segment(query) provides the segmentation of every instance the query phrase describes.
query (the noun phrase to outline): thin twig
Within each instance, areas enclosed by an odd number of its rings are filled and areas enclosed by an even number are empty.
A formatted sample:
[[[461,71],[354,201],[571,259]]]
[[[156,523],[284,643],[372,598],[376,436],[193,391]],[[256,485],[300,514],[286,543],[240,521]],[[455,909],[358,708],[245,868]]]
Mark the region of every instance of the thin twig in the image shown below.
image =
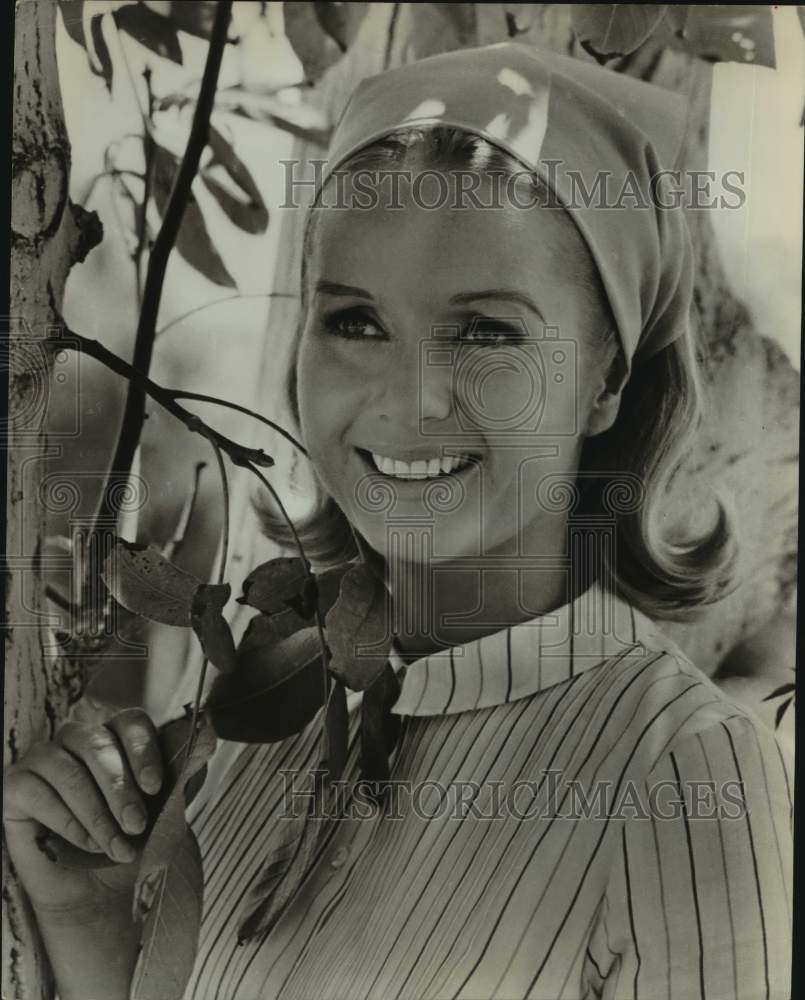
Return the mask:
[[[221,482],[223,505],[223,517],[221,555],[217,581],[219,585],[224,583],[229,550],[230,497],[226,468],[220,448],[213,438],[209,437],[217,461]],[[193,707],[190,733],[184,765],[186,767],[194,746],[196,731],[201,710],[201,705],[209,659],[205,656],[200,670]]]
[[[65,327],[66,337],[49,337],[41,343],[55,350],[74,350],[96,359],[112,371],[129,380],[130,384],[137,385],[144,395],[150,397],[183,423],[188,429],[212,440],[227,454],[234,464],[245,467],[256,465],[267,468],[273,466],[274,460],[261,449],[248,448],[228,438],[211,428],[200,417],[176,403],[176,392],[158,384],[95,340],[84,337]]]
[[[198,99],[185,152],[175,178],[161,225],[149,257],[142,303],[131,366],[140,376],[130,382],[116,448],[106,476],[91,534],[92,544],[98,545],[99,525],[112,514],[114,492],[119,482],[127,478],[135,450],[140,438],[145,417],[145,402],[148,391],[144,379],[150,370],[159,308],[168,260],[175,243],[204,147],[208,140],[210,120],[232,7],[232,0],[219,0],[217,7]]]
[[[152,176],[156,145],[151,128],[146,127],[143,136],[143,150],[145,165],[143,198],[137,220],[138,230],[137,236],[138,240],[133,257],[136,275],[136,289],[138,301],[138,307],[142,309],[143,290],[141,284],[142,261],[146,246],[147,238],[147,219],[148,207],[151,195]],[[151,67],[146,67],[143,72],[143,76],[146,86],[147,108],[148,123],[152,123],[153,107],[154,101],[151,83]]]
[[[192,308],[171,320],[157,331],[156,336],[160,337],[172,328],[190,317],[217,305],[238,300],[279,298],[298,299],[298,295],[291,293],[271,292],[263,293],[235,293]]]
[[[297,439],[282,427],[263,415],[257,412],[227,400],[199,393],[179,390],[172,390],[173,399],[184,399],[207,403],[227,408],[245,414],[270,427],[283,436],[308,458],[308,452]]]
[[[184,543],[188,529],[195,507],[199,491],[202,470],[206,467],[206,462],[201,461],[196,463],[194,473],[193,483],[184,504],[172,538],[163,547],[162,554],[165,559],[172,561],[179,553]]]

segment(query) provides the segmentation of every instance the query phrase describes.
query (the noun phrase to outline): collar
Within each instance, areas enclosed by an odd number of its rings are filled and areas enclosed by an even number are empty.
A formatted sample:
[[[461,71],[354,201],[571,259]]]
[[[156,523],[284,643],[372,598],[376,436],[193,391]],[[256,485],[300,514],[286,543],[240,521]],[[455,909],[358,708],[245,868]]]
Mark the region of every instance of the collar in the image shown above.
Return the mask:
[[[660,650],[670,650],[674,644],[659,632],[648,618],[612,592],[595,583],[575,600],[552,612],[458,646],[447,648],[405,665],[396,646],[391,646],[390,663],[402,680],[400,695],[391,710],[396,715],[433,716],[502,705],[534,694],[586,671],[613,657],[632,651],[639,656]]]

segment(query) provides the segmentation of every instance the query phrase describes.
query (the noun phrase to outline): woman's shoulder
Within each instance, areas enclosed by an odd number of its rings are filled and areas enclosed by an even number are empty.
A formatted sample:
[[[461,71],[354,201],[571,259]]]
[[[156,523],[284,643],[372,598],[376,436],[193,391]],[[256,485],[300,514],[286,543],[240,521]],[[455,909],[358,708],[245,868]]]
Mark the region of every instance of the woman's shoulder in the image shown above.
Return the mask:
[[[749,707],[730,696],[700,670],[662,629],[639,612],[635,612],[635,644],[624,657],[612,657],[604,666],[620,689],[619,711],[628,722],[628,727],[648,774],[675,752],[694,747],[702,760],[717,754],[742,754],[750,745],[765,758],[782,759],[787,770],[791,770],[790,752],[767,725]]]

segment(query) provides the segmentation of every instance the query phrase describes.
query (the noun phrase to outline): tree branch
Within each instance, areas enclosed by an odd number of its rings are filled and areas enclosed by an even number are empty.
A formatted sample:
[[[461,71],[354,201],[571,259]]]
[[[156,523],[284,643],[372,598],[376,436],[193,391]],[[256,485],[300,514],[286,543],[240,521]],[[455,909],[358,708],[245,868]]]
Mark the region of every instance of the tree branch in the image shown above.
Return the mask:
[[[162,396],[158,401],[193,429],[187,418],[198,420],[177,406],[161,387],[148,384],[147,375],[151,364],[158,315],[167,264],[177,236],[203,149],[208,141],[209,125],[231,13],[232,0],[219,0],[197,103],[185,152],[173,185],[161,227],[149,257],[142,303],[132,361],[127,377],[136,374],[131,378],[116,448],[104,483],[91,537],[95,541],[100,522],[115,515],[113,499],[117,486],[127,478],[145,419],[145,399],[155,389]],[[234,445],[237,460],[230,450],[235,443],[216,438],[221,447],[238,463],[242,462],[243,450]],[[108,357],[104,362],[120,373],[119,358],[112,365]]]
[[[54,350],[73,350],[94,358],[115,373],[125,378],[144,395],[151,398],[179,420],[190,430],[203,436],[219,447],[234,464],[244,467],[255,465],[266,468],[273,466],[274,460],[261,449],[248,448],[228,438],[211,428],[199,417],[181,406],[176,399],[187,394],[160,385],[109,350],[96,340],[84,337],[65,327],[65,336],[49,337],[42,343]]]

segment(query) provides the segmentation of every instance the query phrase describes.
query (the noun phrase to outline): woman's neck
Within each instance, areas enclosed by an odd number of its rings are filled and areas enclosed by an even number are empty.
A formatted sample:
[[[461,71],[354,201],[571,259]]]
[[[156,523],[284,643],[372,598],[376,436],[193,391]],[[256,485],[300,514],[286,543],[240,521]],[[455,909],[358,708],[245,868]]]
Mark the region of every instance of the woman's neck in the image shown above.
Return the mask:
[[[404,660],[409,662],[450,646],[460,645],[534,618],[563,605],[570,599],[571,585],[566,571],[524,571],[514,565],[503,568],[470,570],[450,564],[424,564],[398,563],[388,582],[394,604],[394,628],[397,646]]]

